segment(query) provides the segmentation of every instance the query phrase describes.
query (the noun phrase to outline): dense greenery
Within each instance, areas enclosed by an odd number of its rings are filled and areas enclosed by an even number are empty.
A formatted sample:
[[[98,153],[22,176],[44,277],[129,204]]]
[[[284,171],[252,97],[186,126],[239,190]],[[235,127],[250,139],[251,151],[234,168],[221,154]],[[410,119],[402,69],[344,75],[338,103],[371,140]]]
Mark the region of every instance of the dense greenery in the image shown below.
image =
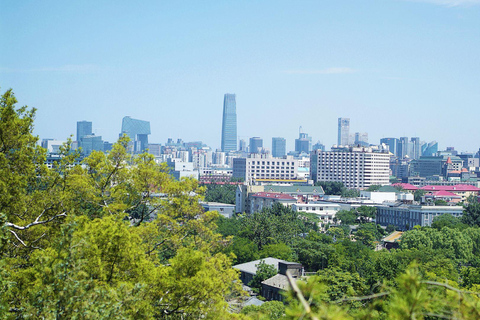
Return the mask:
[[[360,195],[359,191],[356,189],[350,189],[346,188],[342,182],[324,181],[319,181],[314,185],[319,186],[321,186],[323,189],[326,195],[341,195],[341,196],[346,198],[357,197]]]
[[[210,202],[215,202],[231,204],[235,204],[235,194],[237,185],[233,184],[218,184],[212,183],[206,185],[205,201]]]

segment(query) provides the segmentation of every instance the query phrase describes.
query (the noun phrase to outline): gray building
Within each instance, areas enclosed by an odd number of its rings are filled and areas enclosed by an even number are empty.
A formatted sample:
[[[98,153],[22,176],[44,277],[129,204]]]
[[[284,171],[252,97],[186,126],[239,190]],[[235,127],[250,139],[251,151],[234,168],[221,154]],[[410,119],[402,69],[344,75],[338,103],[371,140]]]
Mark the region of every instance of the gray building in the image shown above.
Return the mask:
[[[300,132],[299,134],[299,138],[295,140],[295,152],[299,154],[303,153],[307,153],[308,154],[311,150],[312,138],[308,136],[308,134]]]
[[[134,119],[128,116],[125,116],[122,121],[122,125],[120,137],[126,135],[131,139],[130,143],[131,151],[138,153],[144,152],[148,146],[148,135],[151,133],[150,128],[150,122],[141,120]]]
[[[272,156],[275,157],[282,157],[286,155],[286,140],[285,138],[277,137],[273,137],[272,140]]]
[[[424,226],[431,226],[434,218],[447,213],[455,217],[460,217],[463,213],[463,206],[430,206],[408,205],[400,205],[397,203],[391,203],[393,204],[377,206],[377,210],[376,223],[383,226],[394,225],[397,230],[411,230],[415,225]]]
[[[84,136],[91,135],[93,134],[92,127],[92,122],[88,121],[78,121],[77,124],[77,135],[76,137],[77,141],[81,141],[81,140]]]
[[[82,149],[82,153],[87,156],[93,151],[104,151],[104,141],[103,141],[101,136],[96,136],[92,134],[93,135],[86,135],[81,138],[80,145]]]
[[[350,118],[338,118],[338,140],[337,144],[340,145],[345,146],[349,145],[349,136]]]
[[[221,150],[226,153],[230,152],[237,151],[237,127],[236,104],[236,94],[224,94],[223,114],[222,129]]]
[[[250,139],[249,152],[252,153],[261,153],[261,151],[263,148],[263,139],[259,137],[253,137],[251,138]]]

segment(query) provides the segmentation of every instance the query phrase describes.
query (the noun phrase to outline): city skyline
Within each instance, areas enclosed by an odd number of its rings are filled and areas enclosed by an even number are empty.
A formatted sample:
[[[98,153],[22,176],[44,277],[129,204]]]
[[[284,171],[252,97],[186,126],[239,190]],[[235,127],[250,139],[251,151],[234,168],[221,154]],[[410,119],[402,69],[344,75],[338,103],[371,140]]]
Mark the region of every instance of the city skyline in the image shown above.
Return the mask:
[[[221,98],[225,92],[236,92],[238,107],[238,139],[258,136],[269,142],[272,137],[286,137],[288,150],[293,150],[298,126],[302,125],[315,141],[321,140],[328,148],[337,142],[336,119],[340,117],[352,118],[351,132],[368,132],[369,142],[374,143],[385,137],[420,137],[426,141],[437,140],[442,147],[454,146],[457,150],[473,152],[478,149],[480,102],[477,85],[480,81],[480,66],[475,62],[480,53],[480,44],[474,40],[480,37],[479,1],[414,1],[388,0],[362,3],[351,1],[289,3],[285,1],[254,3],[165,3],[145,2],[139,5],[102,2],[91,8],[82,3],[70,3],[57,6],[42,2],[6,2],[0,14],[1,41],[10,49],[0,52],[0,86],[3,91],[13,87],[20,104],[37,108],[35,132],[41,138],[65,139],[75,132],[76,120],[87,119],[94,123],[93,132],[112,142],[117,140],[121,119],[126,115],[151,121],[152,130],[151,141],[162,142],[171,137],[192,141],[200,139],[213,148],[220,148]],[[273,119],[252,127],[252,115],[256,119]],[[452,110],[459,111],[457,118],[451,116]]]

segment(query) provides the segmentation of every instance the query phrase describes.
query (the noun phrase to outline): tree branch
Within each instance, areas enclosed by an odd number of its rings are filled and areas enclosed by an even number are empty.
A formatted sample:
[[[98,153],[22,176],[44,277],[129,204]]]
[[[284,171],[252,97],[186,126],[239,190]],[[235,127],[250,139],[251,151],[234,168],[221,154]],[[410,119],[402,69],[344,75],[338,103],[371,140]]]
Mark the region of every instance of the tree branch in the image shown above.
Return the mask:
[[[68,215],[64,212],[62,213],[54,216],[46,220],[40,221],[39,220],[42,216],[44,213],[43,211],[36,219],[35,221],[25,226],[21,226],[8,222],[5,223],[6,226],[9,227],[19,230],[25,230],[36,225],[45,224],[50,222],[58,218],[62,217],[66,217]]]
[[[306,300],[305,299],[302,293],[298,287],[295,281],[291,275],[289,271],[287,271],[286,274],[289,283],[300,302],[304,308],[305,310],[306,315],[307,315],[313,320],[318,320],[318,318],[314,315],[312,313],[310,306]]]

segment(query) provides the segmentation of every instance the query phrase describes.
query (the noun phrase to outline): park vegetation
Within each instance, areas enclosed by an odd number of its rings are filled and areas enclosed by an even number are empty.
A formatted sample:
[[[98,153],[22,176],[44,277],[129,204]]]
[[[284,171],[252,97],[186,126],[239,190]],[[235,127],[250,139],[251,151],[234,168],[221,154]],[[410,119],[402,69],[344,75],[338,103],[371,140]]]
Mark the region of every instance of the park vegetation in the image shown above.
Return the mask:
[[[386,231],[371,222],[375,212],[366,207],[338,213],[336,224],[319,229],[317,216],[299,214],[280,204],[253,214],[226,219],[213,212],[204,212],[198,202],[204,199],[205,189],[192,179],[174,180],[165,166],[156,163],[148,153],[133,156],[129,151],[129,140],[122,137],[108,154],[95,151],[80,162],[79,154],[67,145],[63,146],[61,160],[50,169],[45,165],[46,151],[37,144],[38,138],[32,135],[35,110],[17,106],[13,93],[10,89],[0,98],[0,319],[346,319],[480,319],[480,205],[471,199],[462,218],[443,216],[435,220],[432,227],[416,228],[404,233],[398,250],[374,250]],[[272,256],[301,263],[312,276],[297,282],[297,290],[286,293],[285,302],[268,302],[259,307],[238,308],[244,296],[237,272],[231,265]],[[262,279],[272,274],[268,267],[251,284],[258,289]]]

